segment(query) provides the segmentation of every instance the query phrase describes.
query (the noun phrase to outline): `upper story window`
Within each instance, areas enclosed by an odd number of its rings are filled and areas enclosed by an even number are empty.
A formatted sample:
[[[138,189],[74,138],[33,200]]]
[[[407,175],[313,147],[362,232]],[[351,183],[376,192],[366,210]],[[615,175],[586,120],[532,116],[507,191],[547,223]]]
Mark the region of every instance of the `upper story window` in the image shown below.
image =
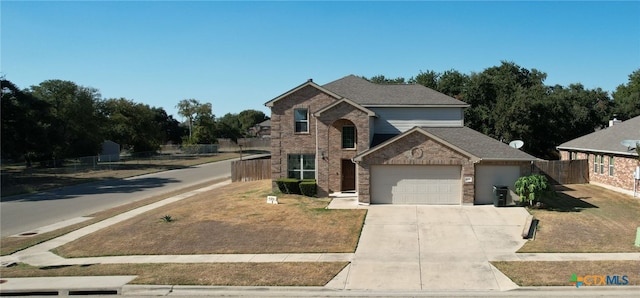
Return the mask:
[[[615,157],[611,156],[609,158],[609,176],[614,176],[614,158]]]
[[[298,133],[308,133],[309,131],[309,124],[308,109],[295,109],[294,111],[295,125],[295,132]]]
[[[342,148],[345,149],[354,149],[356,146],[356,131],[355,126],[343,126],[342,129]]]

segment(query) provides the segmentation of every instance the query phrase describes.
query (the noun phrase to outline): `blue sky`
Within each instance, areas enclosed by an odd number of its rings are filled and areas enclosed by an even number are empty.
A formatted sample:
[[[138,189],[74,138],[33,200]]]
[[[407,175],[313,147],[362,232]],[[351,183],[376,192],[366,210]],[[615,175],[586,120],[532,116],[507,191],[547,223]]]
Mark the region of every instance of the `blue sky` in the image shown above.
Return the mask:
[[[465,73],[480,72],[505,60],[530,69],[535,68],[548,74],[547,85],[581,83],[587,87],[614,91],[619,84],[627,83],[629,74],[640,67],[640,2],[368,2],[241,2],[99,1],[33,2],[4,0],[0,2],[1,16],[1,73],[22,89],[49,79],[60,79],[99,89],[104,98],[126,98],[163,109],[176,116],[175,104],[182,99],[191,98],[211,103],[216,116],[257,108],[270,115],[264,103],[311,78],[320,85],[350,74],[409,78],[427,70],[441,72],[452,69]]]

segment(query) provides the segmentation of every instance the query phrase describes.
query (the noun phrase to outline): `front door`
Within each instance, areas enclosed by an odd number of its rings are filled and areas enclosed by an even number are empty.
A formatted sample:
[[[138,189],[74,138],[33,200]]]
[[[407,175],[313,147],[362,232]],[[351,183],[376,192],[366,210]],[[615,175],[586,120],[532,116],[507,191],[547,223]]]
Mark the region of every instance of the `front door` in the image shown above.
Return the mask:
[[[355,163],[348,159],[343,159],[341,165],[342,171],[341,169],[342,176],[341,191],[355,191],[356,187],[355,186]]]

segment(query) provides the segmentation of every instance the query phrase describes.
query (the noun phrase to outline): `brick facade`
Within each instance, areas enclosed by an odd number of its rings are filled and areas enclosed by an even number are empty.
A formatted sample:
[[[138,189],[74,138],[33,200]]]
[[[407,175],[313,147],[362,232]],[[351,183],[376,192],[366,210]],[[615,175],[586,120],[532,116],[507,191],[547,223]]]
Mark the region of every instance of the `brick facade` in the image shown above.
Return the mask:
[[[566,160],[587,159],[589,166],[589,179],[590,183],[598,184],[625,193],[632,193],[634,189],[634,184],[633,173],[640,164],[637,157],[612,154],[606,154],[594,152],[588,152],[566,151],[560,151],[561,160]],[[610,157],[613,157],[613,175],[610,175]],[[596,164],[596,156],[598,156],[597,168],[595,170]],[[602,162],[599,156],[605,157]]]
[[[329,110],[325,111],[317,118],[318,126],[318,150],[320,154],[318,161],[317,171],[318,175],[318,192],[319,196],[327,196],[329,193],[341,191],[342,177],[342,160],[351,160],[359,153],[367,149],[370,140],[369,117],[365,112],[345,102],[343,102],[333,107]],[[342,149],[342,128],[345,126],[354,126],[356,130],[356,148],[352,149]]]
[[[273,188],[277,189],[275,180],[287,177],[287,158],[289,154],[305,154],[316,155],[316,122],[312,115],[312,113],[336,101],[336,99],[326,94],[311,86],[307,86],[279,100],[271,109],[271,153]],[[295,133],[295,125],[294,110],[301,108],[308,109],[308,133]]]
[[[318,197],[326,197],[330,192],[340,191],[342,181],[341,164],[343,159],[351,160],[358,153],[367,149],[370,140],[369,117],[365,112],[345,102],[341,103],[326,111],[316,118],[313,113],[337,101],[338,100],[310,86],[308,86],[280,100],[272,108],[271,125],[272,175],[274,191],[276,189],[275,180],[287,177],[287,157],[291,154],[305,154],[316,155],[316,178],[318,186]],[[309,115],[309,133],[295,133],[295,125],[294,110],[301,108],[308,109]],[[356,149],[342,149],[342,126],[354,126],[356,130]]]

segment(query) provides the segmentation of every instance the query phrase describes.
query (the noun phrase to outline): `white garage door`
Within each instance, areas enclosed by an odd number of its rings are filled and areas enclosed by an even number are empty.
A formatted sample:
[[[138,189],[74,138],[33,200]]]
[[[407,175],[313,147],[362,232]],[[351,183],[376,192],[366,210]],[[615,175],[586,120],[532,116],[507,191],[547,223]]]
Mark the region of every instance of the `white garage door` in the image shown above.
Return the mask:
[[[517,196],[513,193],[515,181],[520,177],[520,166],[508,166],[486,165],[476,165],[475,170],[475,204],[493,204],[493,185],[503,185],[509,187],[512,199],[517,199]],[[508,200],[507,203],[511,203]]]
[[[462,187],[461,180],[461,166],[434,166],[412,165],[377,165],[371,167],[371,202],[375,204],[406,204],[457,205],[461,204],[461,191]]]

